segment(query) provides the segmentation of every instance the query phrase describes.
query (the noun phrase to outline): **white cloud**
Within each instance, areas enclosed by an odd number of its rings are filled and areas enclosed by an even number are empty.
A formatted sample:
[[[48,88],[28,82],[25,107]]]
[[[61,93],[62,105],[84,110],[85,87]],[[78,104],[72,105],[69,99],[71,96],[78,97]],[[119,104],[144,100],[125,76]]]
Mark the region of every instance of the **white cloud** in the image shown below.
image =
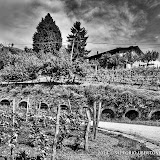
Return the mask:
[[[152,31],[145,33],[145,29],[148,24],[147,15],[150,11],[154,12],[154,7],[159,5],[158,0],[143,0],[145,1],[135,0],[134,2],[129,0],[112,0],[112,2],[105,0],[98,0],[93,2],[93,0],[28,0],[0,0],[0,40],[4,42],[12,43],[16,43],[23,44],[21,43],[32,44],[32,37],[35,31],[38,24],[45,15],[49,12],[59,27],[62,33],[63,41],[66,41],[69,33],[70,35],[70,29],[75,21],[80,20],[82,23],[82,27],[85,27],[88,32],[89,37],[88,42],[95,42],[118,43],[133,43],[137,41],[137,36],[140,40],[145,41],[151,40],[150,35],[152,35]],[[88,44],[87,49],[96,48],[100,50],[116,47],[117,46],[102,44]],[[148,6],[147,10],[137,4]],[[144,36],[145,37],[138,37],[142,31]],[[156,21],[160,16],[156,15]],[[154,36],[158,36],[160,34],[154,34]],[[135,5],[130,5],[131,2]],[[23,46],[19,46],[19,47],[23,48]],[[159,39],[156,40],[159,41]]]

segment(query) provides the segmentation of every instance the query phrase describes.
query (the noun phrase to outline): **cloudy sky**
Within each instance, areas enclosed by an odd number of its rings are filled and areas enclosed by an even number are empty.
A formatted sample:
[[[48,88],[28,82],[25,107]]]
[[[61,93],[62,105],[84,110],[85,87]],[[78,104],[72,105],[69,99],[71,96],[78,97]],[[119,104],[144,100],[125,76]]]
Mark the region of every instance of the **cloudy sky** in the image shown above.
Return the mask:
[[[0,43],[6,44],[10,43],[14,43],[16,47],[23,48],[25,46],[32,47],[32,37],[35,31],[36,31],[36,27],[43,17],[49,12],[59,27],[61,31],[63,39],[64,44],[66,44],[66,36],[70,33],[70,29],[75,21],[80,21],[83,27],[85,27],[88,32],[88,43],[87,48],[92,50],[93,55],[97,51],[104,51],[118,47],[127,47],[131,45],[138,45],[144,52],[148,50],[155,50],[160,52],[160,0],[0,0]]]

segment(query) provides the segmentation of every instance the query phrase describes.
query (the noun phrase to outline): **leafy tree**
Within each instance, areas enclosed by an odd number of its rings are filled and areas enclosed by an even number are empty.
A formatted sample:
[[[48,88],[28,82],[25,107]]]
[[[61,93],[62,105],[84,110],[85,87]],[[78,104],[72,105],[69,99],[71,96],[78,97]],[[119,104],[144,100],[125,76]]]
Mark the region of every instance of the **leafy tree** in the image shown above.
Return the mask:
[[[87,68],[88,63],[86,62],[84,62],[77,60],[76,61],[75,60],[71,66],[71,72],[72,76],[71,74],[72,80],[73,84],[74,83],[77,76],[78,79],[81,79],[83,76],[83,78],[89,74],[90,73],[90,69]]]
[[[127,53],[120,55],[122,54],[118,53],[112,55],[109,53],[101,56],[100,60],[99,58],[99,63],[101,67],[105,68],[106,67],[110,69],[112,68],[116,69],[118,67],[123,67],[128,63],[132,65],[135,61],[141,59],[141,57],[137,54],[133,54],[131,53],[133,52],[130,51],[126,52]]]
[[[24,48],[24,51],[28,53],[32,53],[33,51],[33,49],[32,48],[28,48],[26,45]]]
[[[54,78],[54,80],[58,80],[62,78],[63,77],[68,78],[68,82],[69,81],[75,82],[73,81],[77,78],[76,77],[80,78],[81,77],[85,77],[88,71],[86,67],[87,64],[77,60],[73,62],[73,64],[70,63],[70,58],[68,52],[63,48],[62,47],[58,54],[58,56],[54,56],[54,55],[50,53],[46,54],[40,52],[39,54],[39,58],[43,64],[43,66],[41,69],[41,74],[44,76],[50,76],[52,81],[52,78]]]
[[[153,61],[157,60],[159,56],[159,52],[153,51],[152,52],[152,59]]]
[[[125,63],[123,64],[128,64],[126,63],[131,64],[132,67],[132,64],[136,61],[140,59],[140,56],[137,54],[133,54],[132,51],[127,51],[129,52],[126,52],[123,56],[121,60],[124,61]],[[122,60],[122,59],[123,59],[124,60]]]
[[[155,51],[148,51],[147,53],[146,51],[146,55],[145,53],[141,58],[142,61],[145,62],[149,63],[150,61],[154,61],[158,59],[159,55],[159,53]]]
[[[57,50],[58,52],[62,45],[62,40],[61,33],[58,26],[55,23],[52,18],[50,14],[48,13],[43,20],[43,17],[41,21],[38,25],[37,28],[37,32],[34,33],[33,38],[33,50],[38,53],[39,51],[43,50],[45,53],[50,52],[55,54]]]
[[[99,61],[100,66],[104,68],[106,68],[106,67],[110,69],[112,69],[114,66],[114,70],[118,65],[122,64],[121,63],[119,54],[112,55],[109,53],[105,55],[102,55],[102,56]]]
[[[87,44],[86,42],[88,38],[86,29],[83,27],[81,27],[81,23],[77,21],[77,23],[76,21],[71,29],[71,35],[70,33],[68,37],[68,41],[70,44],[68,46],[68,50],[71,54],[71,61],[75,61],[78,58],[83,60],[84,58],[90,51],[87,51],[85,48]]]
[[[39,52],[38,58],[39,58],[43,65],[41,69],[40,68],[41,73],[43,76],[47,76],[51,77],[51,81],[53,77],[55,79],[53,80],[58,80],[62,77],[64,76],[65,77],[68,75],[70,75],[70,69],[71,67],[68,56],[68,52],[65,51],[65,49],[61,49],[58,53],[58,56],[53,55],[52,53],[44,54],[43,52]]]
[[[42,67],[42,63],[41,62],[35,54],[31,53],[22,53],[20,54],[9,54],[7,55],[8,59],[6,64],[3,70],[2,71],[1,75],[3,80],[8,81],[8,80],[19,81],[29,80],[37,78],[37,74],[41,67]]]

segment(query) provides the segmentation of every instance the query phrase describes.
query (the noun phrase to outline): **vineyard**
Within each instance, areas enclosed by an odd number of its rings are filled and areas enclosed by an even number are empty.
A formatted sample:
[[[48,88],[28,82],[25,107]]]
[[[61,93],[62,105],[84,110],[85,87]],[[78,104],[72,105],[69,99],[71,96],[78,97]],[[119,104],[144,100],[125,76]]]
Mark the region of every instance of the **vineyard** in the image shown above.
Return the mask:
[[[1,22],[0,26],[1,35],[0,39],[3,43],[0,44],[0,160],[160,160],[160,152],[155,154],[151,153],[158,150],[160,146],[159,136],[152,137],[155,131],[158,136],[160,133],[160,129],[156,130],[160,125],[160,54],[156,51],[151,51],[151,49],[159,49],[160,37],[160,33],[157,28],[160,23],[160,15],[158,8],[160,4],[158,0],[134,1],[119,1],[67,0],[41,0],[9,1],[0,1],[1,11],[0,17]],[[144,137],[135,133],[138,127],[142,129],[139,133],[146,132],[149,136],[145,134]],[[109,128],[109,123],[113,127],[116,122],[115,132]],[[132,124],[136,125],[134,129],[127,126]],[[123,134],[118,128],[122,129],[125,125]],[[46,17],[40,17],[46,13]],[[129,131],[125,133],[127,127]],[[138,45],[143,48],[141,50]],[[152,130],[149,134],[148,130]],[[146,152],[150,152],[147,156]],[[69,26],[70,31],[67,31]],[[144,129],[150,126],[149,129]]]
[[[69,85],[78,85],[87,83],[92,84],[90,83],[94,84],[103,83],[104,85],[109,84],[117,84],[132,86],[137,86],[137,88],[143,88],[149,90],[153,90],[157,91],[159,90],[160,80],[160,69],[158,68],[151,68],[137,67],[139,68],[125,69],[115,69],[117,70],[102,69],[102,68],[96,71],[90,68],[88,72],[85,76],[75,76],[74,79],[69,78],[64,76],[62,76],[58,79],[53,78],[48,76],[43,76],[39,78],[27,81],[21,81],[23,82],[17,81],[4,81],[0,80],[0,85],[16,84],[20,85],[21,84],[43,84],[48,83],[58,85],[64,84]]]
[[[24,157],[30,159],[49,159],[55,160],[55,157],[58,157],[58,152],[65,146],[69,146],[74,151],[81,149],[88,152],[90,146],[88,142],[90,138],[96,139],[97,135],[97,127],[99,122],[104,115],[109,113],[103,112],[107,109],[113,109],[114,113],[114,116],[108,118],[113,118],[118,121],[123,120],[123,116],[130,110],[136,109],[141,115],[137,120],[142,121],[148,120],[148,115],[154,110],[158,109],[160,105],[159,99],[160,95],[157,92],[120,87],[113,85],[91,86],[70,85],[66,86],[54,85],[25,85],[14,86],[16,85],[1,86],[0,91],[0,134],[0,154],[3,158],[10,159],[20,159],[17,157]],[[92,130],[90,124],[92,118],[93,122],[93,128]]]
[[[97,72],[97,74],[93,73],[91,75],[87,76],[86,81],[91,82],[95,82],[112,83],[116,84],[133,85],[131,86],[136,85],[140,87],[138,88],[142,88],[144,87],[147,89],[159,90],[160,78],[160,69],[158,68],[144,68],[139,67],[139,68],[117,70],[119,69],[115,70],[99,69]]]
[[[68,139],[70,145],[75,151],[81,144],[83,147],[84,141],[84,137],[86,137],[86,123],[87,123],[85,115],[78,114],[69,112],[68,109],[63,106],[59,106],[57,112],[53,113],[49,112],[45,109],[36,108],[32,109],[28,104],[27,108],[23,105],[19,108],[15,110],[15,100],[13,100],[13,107],[9,107],[9,106],[5,104],[1,104],[0,111],[0,135],[1,133],[0,140],[0,155],[7,159],[16,159],[20,158],[29,159],[44,159],[46,158],[51,159],[55,159],[56,153],[56,149],[60,149],[62,147],[64,139]],[[86,150],[86,143],[85,148]]]

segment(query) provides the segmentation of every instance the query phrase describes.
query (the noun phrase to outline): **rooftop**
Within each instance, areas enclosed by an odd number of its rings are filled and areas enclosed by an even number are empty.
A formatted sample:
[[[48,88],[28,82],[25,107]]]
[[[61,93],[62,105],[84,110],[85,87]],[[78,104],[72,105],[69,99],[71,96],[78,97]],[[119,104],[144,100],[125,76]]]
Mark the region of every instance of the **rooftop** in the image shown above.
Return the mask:
[[[138,46],[132,46],[128,47],[120,47],[107,51],[99,53],[97,51],[97,54],[93,55],[88,57],[88,59],[99,58],[101,57],[101,55],[109,53],[113,55],[113,54],[120,53],[128,51],[135,51],[139,54],[144,54],[140,49]]]

